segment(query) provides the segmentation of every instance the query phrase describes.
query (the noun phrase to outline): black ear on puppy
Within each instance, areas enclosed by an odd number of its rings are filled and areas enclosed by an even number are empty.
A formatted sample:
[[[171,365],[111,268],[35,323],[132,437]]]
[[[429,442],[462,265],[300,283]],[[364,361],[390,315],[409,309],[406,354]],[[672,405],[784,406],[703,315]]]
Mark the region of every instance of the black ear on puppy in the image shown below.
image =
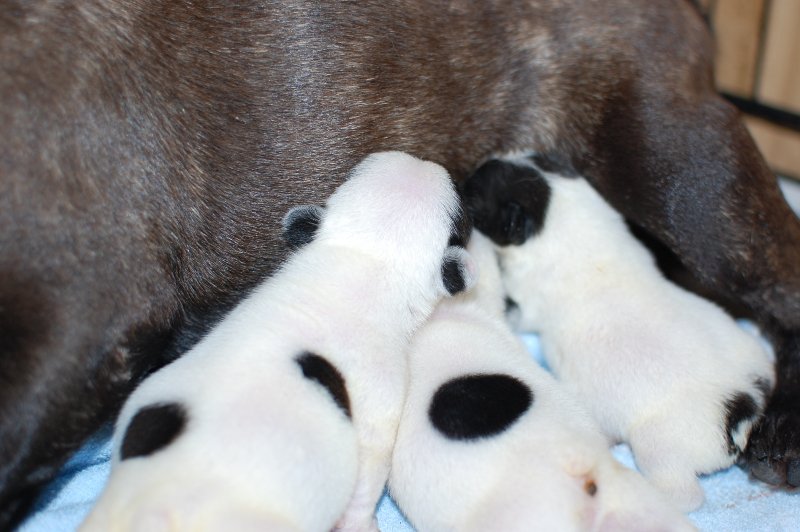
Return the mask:
[[[446,249],[443,260],[441,271],[441,279],[443,292],[449,295],[454,295],[460,292],[471,289],[477,281],[478,273],[476,264],[471,255],[467,252],[465,248],[457,245],[451,245]]]
[[[282,236],[287,245],[292,249],[297,249],[312,241],[321,222],[324,211],[323,207],[316,205],[305,205],[294,207],[287,212],[282,221]]]

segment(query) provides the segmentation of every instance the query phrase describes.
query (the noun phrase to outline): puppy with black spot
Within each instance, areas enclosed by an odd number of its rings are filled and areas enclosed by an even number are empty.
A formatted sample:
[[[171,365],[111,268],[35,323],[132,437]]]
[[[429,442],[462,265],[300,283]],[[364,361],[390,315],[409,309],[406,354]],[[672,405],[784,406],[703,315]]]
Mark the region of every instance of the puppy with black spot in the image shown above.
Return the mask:
[[[586,181],[578,176],[544,171],[530,157],[516,156],[488,161],[464,184],[463,191],[477,226],[497,244],[506,290],[518,306],[518,328],[539,333],[546,359],[556,375],[578,395],[610,438],[630,443],[640,471],[686,511],[698,508],[705,498],[696,476],[729,467],[745,447],[752,427],[762,413],[775,379],[769,354],[754,336],[745,332],[720,307],[665,280],[647,249],[631,235],[622,217],[603,200]]]
[[[328,530],[337,525],[344,530],[376,530],[373,513],[388,476],[393,443],[406,389],[406,350],[413,332],[430,314],[439,298],[472,285],[474,268],[464,246],[469,230],[454,186],[444,168],[399,152],[383,152],[366,157],[329,199],[326,207],[296,207],[284,217],[284,237],[296,250],[276,274],[258,287],[186,355],[146,379],[129,398],[116,424],[111,479],[83,527],[83,531],[232,530]]]
[[[474,231],[468,249],[479,266],[479,281],[472,291],[441,302],[412,342],[409,358],[410,378],[409,391],[394,450],[389,491],[417,529],[425,532],[502,530],[506,532],[538,530],[555,531],[604,530],[689,530],[694,529],[681,513],[639,474],[618,464],[609,451],[608,443],[586,409],[534,360],[503,318],[504,296],[497,260],[490,240]]]

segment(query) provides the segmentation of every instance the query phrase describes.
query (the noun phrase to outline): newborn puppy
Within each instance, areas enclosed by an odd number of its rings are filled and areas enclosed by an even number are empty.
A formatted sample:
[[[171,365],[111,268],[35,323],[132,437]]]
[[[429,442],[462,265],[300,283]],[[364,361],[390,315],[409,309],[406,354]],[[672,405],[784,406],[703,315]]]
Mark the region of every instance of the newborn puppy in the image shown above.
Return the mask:
[[[583,179],[539,171],[528,157],[489,161],[470,178],[463,190],[477,225],[497,243],[507,293],[518,304],[520,329],[539,332],[546,358],[555,374],[581,397],[610,439],[628,441],[641,471],[687,511],[701,506],[704,494],[695,476],[730,466],[746,444],[751,428],[760,416],[774,381],[772,363],[757,339],[740,329],[731,317],[715,305],[664,280],[648,251],[629,232],[622,218]]]
[[[503,319],[504,300],[500,276],[491,242],[475,231],[468,249],[479,265],[480,279],[473,291],[441,302],[428,322],[417,332],[410,349],[410,387],[394,450],[389,491],[418,531],[501,531],[654,530],[689,530],[693,528],[678,511],[637,473],[618,464],[609,452],[607,442],[586,410],[553,377],[535,363]]]
[[[82,529],[88,531],[229,530],[330,530],[341,517],[341,527],[363,530],[373,528],[373,510],[386,482],[393,442],[406,388],[406,348],[413,332],[431,312],[440,297],[470,286],[473,267],[463,246],[466,235],[459,199],[445,169],[397,151],[370,155],[354,169],[349,179],[328,199],[327,207],[296,207],[284,218],[284,236],[297,249],[275,276],[264,282],[186,355],[151,376],[132,394],[122,411],[116,427],[112,474],[108,485]]]

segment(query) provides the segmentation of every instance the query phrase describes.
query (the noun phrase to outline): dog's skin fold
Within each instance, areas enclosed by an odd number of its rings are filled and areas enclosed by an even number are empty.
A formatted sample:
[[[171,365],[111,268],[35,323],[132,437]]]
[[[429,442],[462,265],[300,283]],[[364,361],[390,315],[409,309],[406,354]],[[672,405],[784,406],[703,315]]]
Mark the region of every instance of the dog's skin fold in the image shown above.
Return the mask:
[[[446,5],[408,0],[393,2],[318,2],[117,0],[76,2],[2,0],[0,20],[0,529],[21,520],[41,486],[102,421],[108,419],[142,376],[187,349],[216,317],[271,271],[288,253],[275,228],[290,205],[322,203],[359,159],[373,150],[398,149],[442,164],[459,180],[493,153],[523,150],[560,153],[627,217],[667,244],[706,286],[748,304],[775,336],[778,352],[778,387],[763,423],[754,436],[748,458],[758,476],[777,484],[800,482],[800,227],[734,109],[715,94],[712,77],[713,42],[697,9],[685,0],[454,1]]]

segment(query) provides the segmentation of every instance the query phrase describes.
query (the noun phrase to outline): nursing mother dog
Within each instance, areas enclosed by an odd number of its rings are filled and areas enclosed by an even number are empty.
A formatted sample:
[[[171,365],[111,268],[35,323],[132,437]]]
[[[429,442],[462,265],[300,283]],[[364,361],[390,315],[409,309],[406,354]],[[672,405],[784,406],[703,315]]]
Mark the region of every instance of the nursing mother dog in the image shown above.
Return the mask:
[[[746,458],[754,474],[777,485],[800,484],[800,228],[734,109],[717,95],[712,81],[713,41],[697,7],[688,0],[533,0],[351,2],[166,0],[58,2],[6,0],[0,12],[0,380],[0,526],[7,529],[26,515],[41,487],[100,424],[110,419],[142,377],[188,350],[220,316],[277,267],[289,252],[280,237],[280,218],[293,205],[322,203],[365,154],[392,148],[439,163],[459,181],[492,154],[518,150],[562,153],[618,211],[668,245],[704,285],[749,306],[774,338],[778,354],[777,385],[760,426],[755,428]]]

